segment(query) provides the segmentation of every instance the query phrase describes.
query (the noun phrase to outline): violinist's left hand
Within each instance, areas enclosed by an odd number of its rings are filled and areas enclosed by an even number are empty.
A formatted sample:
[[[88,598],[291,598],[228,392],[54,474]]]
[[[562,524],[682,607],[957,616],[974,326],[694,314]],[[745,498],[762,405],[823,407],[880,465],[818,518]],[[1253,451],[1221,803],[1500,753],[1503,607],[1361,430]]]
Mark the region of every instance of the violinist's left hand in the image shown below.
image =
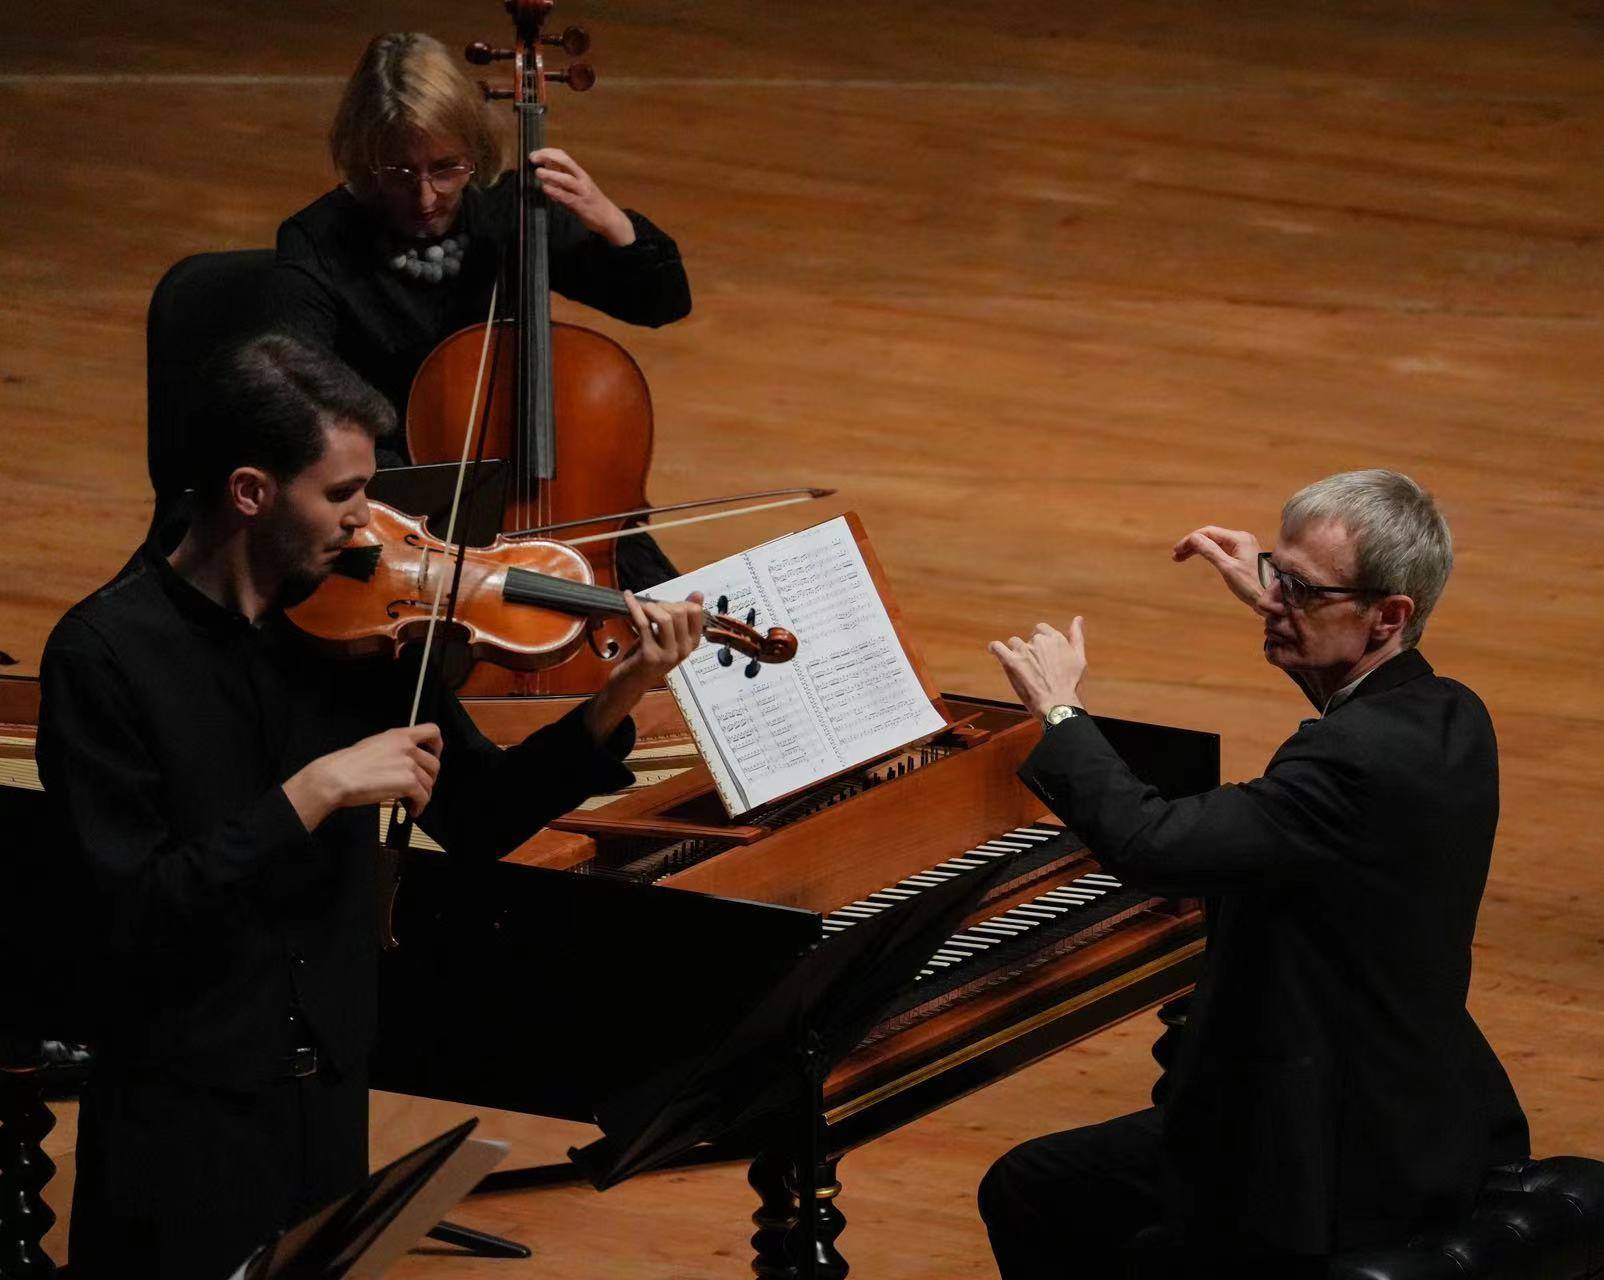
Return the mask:
[[[602,689],[586,703],[585,720],[594,741],[604,742],[648,690],[661,684],[667,673],[688,657],[701,643],[703,622],[702,593],[692,593],[684,602],[642,602],[629,591],[623,594],[640,642],[617,662]]]
[[[1014,636],[1006,644],[994,640],[987,648],[997,659],[1019,698],[1032,713],[1041,718],[1056,705],[1083,707],[1081,692],[1087,665],[1085,652],[1083,619],[1077,616],[1072,621],[1067,635],[1045,623],[1038,623],[1029,640]]]
[[[547,147],[530,153],[528,159],[548,199],[572,212],[586,228],[601,235],[614,247],[624,247],[636,239],[635,229],[626,214],[603,193],[586,171],[563,150]]]

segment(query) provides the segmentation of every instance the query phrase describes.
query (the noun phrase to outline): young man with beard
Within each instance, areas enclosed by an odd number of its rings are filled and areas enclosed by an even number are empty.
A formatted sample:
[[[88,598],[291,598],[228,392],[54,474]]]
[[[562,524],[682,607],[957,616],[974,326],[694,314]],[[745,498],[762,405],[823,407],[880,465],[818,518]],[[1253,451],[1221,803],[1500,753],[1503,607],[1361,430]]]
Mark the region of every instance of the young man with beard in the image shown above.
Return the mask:
[[[632,605],[641,640],[598,694],[563,720],[504,751],[487,742],[448,691],[430,691],[431,722],[404,729],[415,663],[326,657],[285,619],[284,608],[314,591],[368,515],[364,489],[374,470],[374,439],[394,425],[389,403],[337,360],[274,335],[235,350],[214,373],[200,441],[193,516],[175,548],[147,543],[112,582],[67,612],[44,652],[38,763],[74,868],[77,954],[96,1064],[81,1105],[70,1251],[75,1276],[223,1277],[268,1235],[360,1182],[367,1170],[367,1055],[374,1028],[377,804],[398,798],[456,856],[495,858],[590,795],[627,784],[632,705],[700,642],[700,603]]]
[[[1176,544],[1175,559],[1205,558],[1262,621],[1265,658],[1297,681],[1316,709],[1256,780],[1169,802],[1134,777],[1085,714],[1080,694],[1086,663],[1082,620],[990,646],[1020,697],[1048,726],[1020,776],[1125,881],[1160,894],[1209,898],[1210,934],[1206,966],[1155,1108],[1026,1143],[997,1161],[980,1187],[980,1204],[1003,1280],[1151,1275],[1319,1276],[1330,1253],[1391,1240],[1468,1213],[1487,1168],[1527,1155],[1527,1124],[1506,1076],[1466,1008],[1475,920],[1487,876],[1498,811],[1497,749],[1490,717],[1473,691],[1436,673],[1415,647],[1453,564],[1449,530],[1429,495],[1397,472],[1367,471],[1331,476],[1297,493],[1284,505],[1278,545],[1264,553],[1249,532],[1204,526]]]

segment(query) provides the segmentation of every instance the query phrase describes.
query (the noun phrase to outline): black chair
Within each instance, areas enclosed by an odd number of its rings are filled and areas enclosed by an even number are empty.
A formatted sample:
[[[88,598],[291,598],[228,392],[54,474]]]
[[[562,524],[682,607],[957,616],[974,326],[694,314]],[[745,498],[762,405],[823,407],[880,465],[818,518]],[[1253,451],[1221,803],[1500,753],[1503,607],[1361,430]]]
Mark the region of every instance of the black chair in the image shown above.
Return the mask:
[[[197,377],[208,361],[226,347],[263,331],[268,325],[266,285],[276,257],[270,248],[196,254],[179,261],[164,274],[152,294],[147,320],[147,463],[155,496],[158,522],[191,484],[187,469],[189,456],[188,425],[196,400]]]
[[[1326,1280],[1604,1280],[1604,1163],[1576,1156],[1558,1156],[1490,1169],[1469,1219],[1448,1228],[1423,1231],[1395,1246],[1365,1248],[1333,1258],[1327,1266]],[[1165,1029],[1152,1051],[1166,1073],[1172,1064],[1185,1024],[1190,996],[1183,996],[1157,1011]],[[1168,1233],[1158,1229],[1141,1247],[1162,1253],[1176,1248]],[[1161,1103],[1167,1088],[1163,1074],[1153,1089],[1154,1103]]]
[[[1548,1280],[1593,1280],[1604,1275],[1604,1163],[1575,1156],[1556,1156],[1491,1170],[1470,1219],[1445,1230],[1423,1232],[1401,1247],[1360,1250],[1332,1260],[1327,1280]]]

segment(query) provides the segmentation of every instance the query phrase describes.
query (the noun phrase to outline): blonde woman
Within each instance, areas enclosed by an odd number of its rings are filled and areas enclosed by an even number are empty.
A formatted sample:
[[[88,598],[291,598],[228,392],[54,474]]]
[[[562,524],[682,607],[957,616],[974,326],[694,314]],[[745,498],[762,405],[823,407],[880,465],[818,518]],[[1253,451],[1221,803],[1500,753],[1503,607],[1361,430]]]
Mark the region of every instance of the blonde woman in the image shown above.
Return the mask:
[[[280,225],[270,310],[273,324],[339,356],[390,400],[402,423],[412,376],[435,345],[459,328],[483,322],[503,249],[510,250],[517,226],[515,174],[502,171],[502,145],[478,89],[442,43],[422,33],[381,34],[369,44],[346,88],[330,131],[331,154],[343,183]],[[527,156],[551,204],[549,255],[553,290],[628,323],[657,326],[680,319],[690,312],[689,284],[675,243],[641,214],[619,208],[568,153],[548,147]],[[379,441],[381,465],[406,461],[404,440],[398,431]]]

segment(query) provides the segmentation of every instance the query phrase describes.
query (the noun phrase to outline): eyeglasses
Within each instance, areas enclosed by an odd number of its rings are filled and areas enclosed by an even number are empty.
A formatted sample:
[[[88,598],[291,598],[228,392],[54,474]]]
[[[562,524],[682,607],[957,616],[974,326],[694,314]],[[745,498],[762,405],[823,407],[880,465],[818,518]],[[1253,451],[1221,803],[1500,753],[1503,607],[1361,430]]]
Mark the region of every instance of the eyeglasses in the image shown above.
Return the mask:
[[[446,196],[458,193],[465,187],[476,171],[471,165],[454,164],[423,172],[407,166],[397,165],[377,165],[372,167],[372,172],[382,185],[411,192],[420,180],[427,183],[438,195]]]
[[[1388,591],[1366,587],[1343,587],[1312,584],[1297,575],[1283,570],[1272,561],[1272,552],[1260,552],[1258,556],[1258,575],[1262,587],[1268,589],[1273,582],[1279,583],[1283,601],[1290,609],[1303,610],[1315,595],[1388,595]]]

